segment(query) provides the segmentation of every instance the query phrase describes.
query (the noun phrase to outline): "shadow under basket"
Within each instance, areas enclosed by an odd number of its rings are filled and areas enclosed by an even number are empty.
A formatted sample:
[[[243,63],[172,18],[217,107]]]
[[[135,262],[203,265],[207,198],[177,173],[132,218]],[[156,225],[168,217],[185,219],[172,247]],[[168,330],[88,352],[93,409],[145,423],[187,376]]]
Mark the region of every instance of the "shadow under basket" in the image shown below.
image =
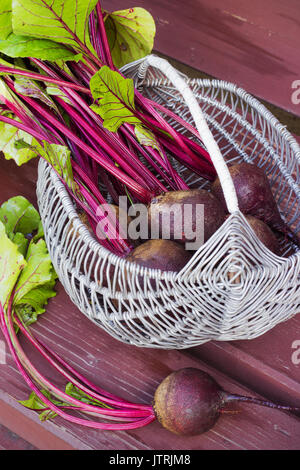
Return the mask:
[[[39,165],[37,188],[38,203],[50,256],[60,280],[70,298],[82,313],[117,340],[145,348],[182,349],[197,346],[211,340],[222,341],[251,339],[260,336],[281,322],[288,320],[300,311],[300,249],[284,238],[280,239],[281,255],[275,255],[260,242],[243,215],[234,204],[226,221],[210,239],[198,249],[188,264],[178,273],[143,268],[119,258],[100,245],[79,218],[76,209],[65,188],[49,165],[41,159]],[[261,167],[269,179],[273,194],[283,219],[296,235],[300,230],[300,197],[299,178],[300,148],[293,137],[261,103],[243,90],[228,82],[204,79],[189,79],[178,72],[166,61],[151,55],[124,68],[123,72],[134,81],[140,92],[175,112],[184,120],[194,125],[199,107],[221,155],[223,166],[215,167],[219,176],[229,164],[245,161]],[[178,172],[191,187],[210,189],[210,183],[174,163]],[[195,139],[175,121],[163,116],[178,130]]]

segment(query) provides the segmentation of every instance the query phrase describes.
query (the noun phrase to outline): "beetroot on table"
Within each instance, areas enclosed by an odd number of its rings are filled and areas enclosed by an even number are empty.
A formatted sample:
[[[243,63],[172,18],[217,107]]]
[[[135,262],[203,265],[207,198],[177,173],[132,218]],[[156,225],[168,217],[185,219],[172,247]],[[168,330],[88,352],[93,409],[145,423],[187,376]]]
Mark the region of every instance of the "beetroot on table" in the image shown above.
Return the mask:
[[[295,411],[300,409],[281,405],[251,397],[233,394],[226,391],[207,373],[199,369],[193,368],[185,368],[173,372],[164,379],[155,391],[153,406],[157,419],[165,428],[174,433],[180,435],[197,435],[205,432],[212,428],[218,420],[223,410],[228,403],[237,402],[246,402],[268,407],[286,410]]]

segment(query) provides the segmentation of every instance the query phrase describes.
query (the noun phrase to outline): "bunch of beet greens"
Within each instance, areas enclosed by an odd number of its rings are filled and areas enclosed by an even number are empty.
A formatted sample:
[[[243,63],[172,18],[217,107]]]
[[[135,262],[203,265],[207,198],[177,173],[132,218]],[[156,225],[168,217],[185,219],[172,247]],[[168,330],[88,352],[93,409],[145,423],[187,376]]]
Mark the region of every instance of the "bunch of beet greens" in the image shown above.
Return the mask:
[[[155,24],[150,14],[139,7],[111,13],[104,10],[98,0],[3,0],[0,6],[0,149],[7,159],[14,159],[17,165],[21,165],[36,157],[44,158],[54,169],[77,206],[87,214],[91,226],[95,231],[99,219],[98,206],[106,202],[107,195],[117,203],[119,195],[126,195],[131,202],[149,202],[153,196],[169,189],[189,189],[171,163],[173,158],[197,174],[213,179],[215,174],[207,152],[198,144],[189,140],[171,127],[161,115],[162,107],[144,97],[135,89],[133,81],[124,77],[119,71],[120,67],[151,52],[155,31]],[[29,327],[45,309],[48,299],[54,295],[55,275],[44,240],[39,216],[29,202],[18,196],[6,202],[0,223],[1,249],[0,326],[15,361],[32,393],[25,406],[38,410],[42,420],[58,415],[72,422],[101,429],[129,429],[143,426],[156,418],[152,406],[127,402],[101,389],[86,379],[33,335]],[[26,355],[18,338],[20,332],[67,382],[66,389],[62,391],[39,372]],[[110,238],[108,228],[107,239],[98,240],[111,251],[121,256],[126,254],[130,248],[127,241],[119,237]],[[102,422],[75,416],[74,410],[102,418]],[[165,110],[166,114],[181,122],[172,112]],[[33,218],[36,223],[29,225],[25,222]],[[117,424],[104,422],[113,419]]]
[[[117,203],[118,197],[125,194],[131,202],[148,203],[153,196],[168,190],[190,189],[170,162],[177,161],[193,172],[210,180],[214,179],[215,171],[205,148],[175,130],[162,116],[162,111],[191,130],[191,126],[166,109],[145,97],[135,89],[133,81],[124,77],[119,68],[127,62],[140,58],[151,51],[156,27],[150,14],[141,8],[134,8],[112,13],[105,12],[97,0],[62,1],[38,0],[13,1],[8,18],[5,5],[0,7],[0,81],[0,99],[1,107],[0,120],[6,139],[1,140],[0,149],[20,165],[37,155],[46,159],[53,167],[76,203],[88,216],[90,224],[95,231],[101,215],[97,211],[99,205],[107,202],[107,195]],[[128,242],[120,236],[110,238],[108,226],[107,237],[99,242],[112,251],[121,256],[129,250]],[[99,189],[99,182],[105,191]]]

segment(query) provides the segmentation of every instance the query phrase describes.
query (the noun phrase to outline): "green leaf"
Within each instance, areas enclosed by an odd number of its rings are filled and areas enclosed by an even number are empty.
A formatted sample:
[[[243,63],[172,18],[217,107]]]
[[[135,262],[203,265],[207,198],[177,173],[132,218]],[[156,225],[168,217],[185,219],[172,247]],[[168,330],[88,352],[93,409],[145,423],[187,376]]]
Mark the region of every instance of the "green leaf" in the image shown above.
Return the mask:
[[[56,65],[63,71],[69,74],[72,78],[76,78],[72,71],[70,69],[67,63],[70,60],[64,59],[60,59],[55,61]],[[78,63],[80,61],[86,62],[82,53],[75,54],[77,55],[72,56],[72,62],[74,62]]]
[[[12,31],[12,0],[1,0],[0,11],[0,40],[5,40]]]
[[[24,131],[13,126],[7,123],[0,122],[0,151],[2,151],[4,155],[7,160],[13,159],[18,166],[20,166],[29,161],[37,156],[35,152],[31,150],[31,146],[36,142],[34,138],[29,134]],[[21,141],[26,142],[30,147],[24,147],[17,144]],[[21,121],[17,118],[15,118],[16,121]]]
[[[18,307],[18,311],[22,316],[23,308],[25,313],[25,306],[30,308],[30,317],[36,316],[41,314],[45,312],[45,307],[47,304],[49,299],[56,296],[54,289],[56,282],[57,277],[53,269],[52,277],[53,279],[44,285],[35,288],[30,291],[25,295],[15,304],[16,308]],[[36,321],[37,317],[33,320]],[[32,323],[32,321],[29,322]]]
[[[46,90],[48,95],[52,96],[56,96],[60,98],[70,105],[73,105],[73,103],[67,96],[59,86],[53,85],[49,85],[51,86],[47,86]]]
[[[17,92],[25,96],[28,96],[37,99],[41,101],[49,107],[53,109],[58,113],[58,109],[55,103],[48,95],[38,83],[26,77],[18,76],[15,79],[14,85]]]
[[[151,53],[153,48],[156,29],[154,19],[148,11],[139,7],[138,7],[107,13],[105,17],[105,26],[114,65],[119,68],[128,63],[142,58]]]
[[[62,178],[70,189],[79,197],[81,197],[77,184],[74,181],[71,160],[71,152],[66,146],[54,144],[44,141],[40,144],[28,134],[15,128],[15,127],[5,123],[0,123],[0,132],[3,128],[3,135],[0,134],[0,148],[4,153],[6,159],[13,158],[19,166],[33,158],[39,156],[45,159],[57,172]]]
[[[40,221],[38,225],[37,230],[33,238],[31,239],[35,242],[37,242],[39,239],[44,237],[44,232],[42,222]]]
[[[36,149],[40,156],[41,156],[52,165],[57,172],[63,179],[66,183],[69,188],[75,193],[77,193],[78,189],[73,177],[73,173],[71,161],[71,151],[65,146],[55,144],[51,144],[43,140],[43,146],[37,146]]]
[[[25,236],[23,233],[18,232],[10,236],[11,241],[17,246],[20,253],[25,257],[26,255],[29,242],[29,241]]]
[[[46,310],[46,306],[48,303],[49,299],[56,296],[56,291],[54,290],[57,278],[57,276],[53,268],[50,272],[51,277],[50,281],[33,289],[32,289],[19,300],[14,303],[14,308],[17,314],[21,319],[26,326],[28,326],[37,321],[39,315],[43,314]]]
[[[56,296],[55,287],[57,276],[53,266],[43,237],[44,233],[39,214],[30,202],[22,196],[16,196],[3,203],[0,209],[0,301],[4,307],[14,288],[13,308],[17,315],[21,318],[25,325],[29,325],[36,321],[39,315],[45,312],[45,306],[50,298]]]
[[[31,392],[28,399],[26,400],[22,400],[18,401],[19,403],[28,408],[35,410],[39,410],[43,409],[48,406],[37,396],[35,392]],[[50,396],[49,392],[45,390],[41,390],[41,391],[45,396],[45,397],[49,398]]]
[[[153,133],[148,129],[141,125],[137,125],[136,127],[135,125],[135,134],[139,142],[144,146],[149,146],[159,151],[160,151],[160,147]]]
[[[0,151],[3,152],[6,159],[13,159],[19,166],[27,162],[36,156],[36,152],[32,151],[31,146],[35,145],[36,141],[31,135],[24,131],[19,129],[13,125],[0,121]],[[4,81],[0,78],[0,104],[7,104],[8,101],[18,108],[23,115],[26,114],[28,118],[36,121],[36,119],[31,112],[9,88]],[[5,111],[1,113],[13,118],[17,121],[21,121],[12,114]],[[20,145],[20,142],[22,142],[27,145]]]
[[[4,224],[0,221],[0,302],[4,308],[5,307],[9,297],[16,283],[22,269],[26,266],[26,262],[23,256],[20,252],[17,245],[14,244],[7,236]]]
[[[32,234],[40,229],[40,216],[38,212],[34,207],[25,197],[21,196],[15,196],[4,202],[0,208],[0,219],[5,226],[6,232],[9,236],[18,232],[26,236],[27,235]]]
[[[13,32],[17,35],[29,36],[34,38],[49,39],[58,43],[72,46],[81,52],[86,48],[94,52],[90,42],[88,26],[88,19],[91,12],[99,0],[13,0],[13,12],[12,16]]]
[[[12,33],[4,40],[0,40],[0,52],[4,53],[7,56],[14,58],[20,58],[31,57],[43,60],[54,61],[61,59],[68,60],[72,60],[75,55],[75,53],[69,50],[64,46],[48,39],[41,39],[28,36],[23,36]]]
[[[53,281],[53,268],[46,244],[44,240],[40,239],[37,243],[31,241],[28,248],[26,259],[27,263],[21,273],[17,283],[14,298],[14,305],[18,305],[23,302],[23,298],[29,294],[33,290],[50,283]]]
[[[0,55],[0,65],[2,65],[6,67],[12,67],[13,69],[14,65],[14,64],[5,60],[2,56],[1,52]],[[2,75],[6,76],[7,74],[3,72],[2,71],[0,75]]]
[[[40,421],[44,422],[45,421],[49,419],[54,419],[57,415],[57,413],[51,410],[46,410],[39,413],[39,417]],[[52,402],[54,402],[53,399]]]
[[[28,326],[37,321],[38,317],[38,315],[30,305],[26,304],[19,304],[21,305],[14,306],[14,311],[21,320],[24,325]],[[18,325],[15,325],[15,329],[16,333],[20,330],[19,329]]]
[[[26,251],[26,260],[27,264],[20,275],[16,287],[13,305],[16,313],[25,325],[28,326],[37,321],[39,315],[46,311],[45,307],[48,303],[49,299],[56,296],[55,286],[57,278],[57,275],[54,269],[44,240],[40,238],[36,243],[33,238]],[[39,231],[41,230],[39,223]],[[16,242],[15,237],[13,241]]]
[[[100,401],[89,395],[81,390],[76,386],[70,382],[66,385],[65,389],[65,393],[74,398],[82,402],[89,404],[96,405],[102,408],[107,408],[111,409],[111,407]]]
[[[17,401],[23,406],[32,410],[41,411],[39,414],[39,418],[42,422],[48,419],[52,419],[58,415],[55,412],[50,410],[45,410],[43,409],[48,408],[48,404],[44,403],[37,395],[35,392],[31,392],[27,400]],[[58,406],[70,405],[69,403],[65,403],[59,400],[52,398],[51,394],[46,390],[42,389],[41,392],[44,396],[54,404]]]
[[[0,103],[1,103],[5,104],[5,100],[7,100],[14,103],[14,104],[19,102],[16,96],[10,89],[2,79],[0,81]],[[10,67],[13,65],[9,64]],[[4,75],[6,75],[5,72]],[[4,101],[3,98],[5,99]]]
[[[90,87],[94,100],[99,100],[99,104],[93,104],[91,107],[94,111],[102,117],[104,127],[113,132],[116,132],[123,123],[136,124],[141,124],[141,122],[134,114],[135,109],[134,96],[134,87],[133,80],[124,78],[120,73],[113,71],[108,66],[104,66],[90,79]]]

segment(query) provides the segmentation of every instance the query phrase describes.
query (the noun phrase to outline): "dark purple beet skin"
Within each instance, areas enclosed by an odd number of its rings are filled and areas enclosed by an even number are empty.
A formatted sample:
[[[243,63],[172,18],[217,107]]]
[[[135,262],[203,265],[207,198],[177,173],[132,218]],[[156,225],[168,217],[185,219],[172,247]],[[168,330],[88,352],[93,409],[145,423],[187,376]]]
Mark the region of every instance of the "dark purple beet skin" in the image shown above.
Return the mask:
[[[154,395],[153,405],[153,409],[158,420],[163,427],[175,434],[185,436],[190,436],[202,434],[212,428],[219,418],[223,410],[227,404],[237,402],[242,402],[272,408],[289,411],[299,412],[300,408],[277,404],[255,397],[233,394],[224,390],[208,373],[196,368],[184,368],[173,372],[164,379],[157,388]]]
[[[160,384],[155,393],[153,407],[158,420],[165,428],[174,433],[180,435],[196,435],[208,431],[215,424],[219,417],[221,407],[223,403],[223,392],[215,380],[202,370],[191,368],[185,368],[172,373]]]
[[[162,233],[164,221],[163,214],[169,214],[170,226],[170,239],[183,244],[189,241],[193,241],[184,231],[185,227],[192,228],[192,234],[196,233],[196,228],[201,226],[196,216],[196,209],[197,205],[202,205],[204,209],[203,219],[204,237],[204,241],[207,241],[217,230],[223,223],[226,215],[224,209],[217,198],[210,192],[204,189],[190,189],[192,190],[170,191],[154,197],[151,201],[148,207],[148,219],[149,227],[154,230],[159,234],[159,238],[162,238]],[[181,222],[181,237],[177,239],[175,224],[179,223],[172,213],[172,207],[176,206],[180,206],[182,215]],[[184,205],[189,205],[194,208],[190,217],[184,209]]]
[[[241,212],[255,216],[271,226],[282,227],[282,221],[275,201],[271,189],[268,178],[262,170],[253,164],[243,162],[241,163],[230,166],[229,169],[237,195],[239,206]],[[222,188],[218,177],[212,185],[212,191],[225,207],[225,201]]]
[[[262,169],[252,164],[246,162],[242,162],[228,167],[231,175],[236,192],[240,211],[244,214],[256,217],[266,223],[271,229],[280,233],[291,239],[294,243],[300,247],[300,239],[298,235],[293,233],[286,223],[283,220],[278,209],[277,204],[274,198],[269,181],[266,175]],[[219,178],[216,178],[211,189],[213,194],[221,201],[225,209],[226,206],[223,190],[220,184]]]
[[[146,242],[141,244],[127,255],[126,260],[151,269],[159,269],[163,271],[168,271],[179,272],[191,258],[191,254],[186,251],[182,246],[175,242],[168,240],[161,240],[149,240]]]
[[[256,235],[260,240],[268,249],[274,253],[279,256],[280,254],[280,248],[279,243],[275,235],[268,225],[264,222],[256,217],[247,214],[246,218],[252,228],[256,234]]]

